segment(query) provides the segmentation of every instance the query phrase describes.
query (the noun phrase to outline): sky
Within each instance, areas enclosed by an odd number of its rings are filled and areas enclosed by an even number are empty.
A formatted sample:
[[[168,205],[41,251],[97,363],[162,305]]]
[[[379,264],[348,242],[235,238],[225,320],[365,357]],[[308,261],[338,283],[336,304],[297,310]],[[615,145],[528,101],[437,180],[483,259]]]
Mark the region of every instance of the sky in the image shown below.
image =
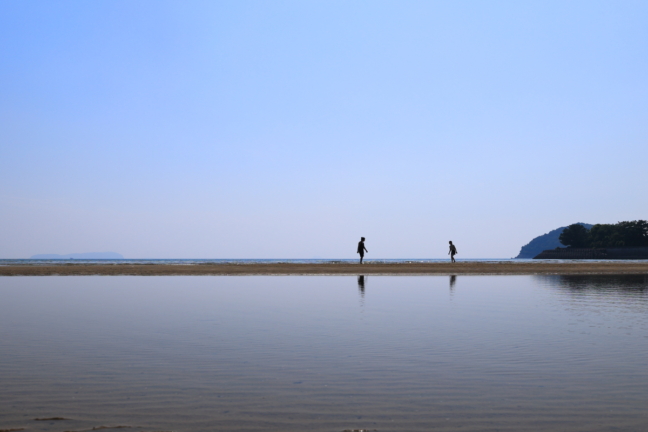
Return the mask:
[[[26,258],[35,254],[115,251],[129,258],[354,258],[359,237],[366,236],[367,258],[446,258],[449,239],[457,245],[459,258],[510,258],[534,237],[575,222],[607,223],[648,218],[648,2],[642,1],[206,1],[64,1],[1,0],[0,4],[0,258]]]

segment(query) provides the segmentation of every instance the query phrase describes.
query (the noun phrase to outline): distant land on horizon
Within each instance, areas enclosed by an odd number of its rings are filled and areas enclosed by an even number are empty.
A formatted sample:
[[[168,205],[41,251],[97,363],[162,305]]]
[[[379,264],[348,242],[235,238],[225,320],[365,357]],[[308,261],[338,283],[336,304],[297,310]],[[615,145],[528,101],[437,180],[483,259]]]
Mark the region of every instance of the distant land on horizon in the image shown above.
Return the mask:
[[[522,247],[520,253],[515,257],[516,259],[533,258],[545,250],[554,249],[558,247],[566,247],[559,241],[559,237],[562,232],[568,226],[563,226],[531,240],[529,243]],[[591,229],[593,225],[581,222],[576,222],[581,225],[588,229]]]
[[[567,226],[562,226],[547,233],[534,238],[527,244],[521,247],[519,254],[514,258],[519,259],[531,259],[545,250],[550,250],[559,247],[566,247],[559,240],[559,236]],[[88,253],[75,253],[63,255],[59,254],[35,254],[28,259],[124,259],[123,255],[115,252],[92,252]],[[588,229],[594,225],[580,222],[576,222]]]
[[[54,254],[39,254],[31,256],[30,259],[124,259],[123,255],[113,252],[92,252],[88,253],[76,253],[64,255]]]

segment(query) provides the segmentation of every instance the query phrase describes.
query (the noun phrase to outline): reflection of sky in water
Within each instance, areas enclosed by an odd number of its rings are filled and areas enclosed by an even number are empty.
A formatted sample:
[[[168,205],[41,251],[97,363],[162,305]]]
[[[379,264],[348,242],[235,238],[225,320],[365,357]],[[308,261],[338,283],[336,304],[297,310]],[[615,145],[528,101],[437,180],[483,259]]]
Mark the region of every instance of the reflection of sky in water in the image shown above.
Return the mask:
[[[386,276],[252,277],[41,277],[3,278],[0,288],[0,383],[0,403],[13,406],[0,428],[19,425],[25,411],[32,417],[73,413],[80,427],[93,426],[86,417],[104,418],[108,421],[149,422],[154,427],[198,430],[227,429],[231,423],[248,428],[295,430],[307,423],[311,429],[336,430],[355,428],[424,430],[432,426],[475,427],[485,424],[541,430],[558,425],[562,431],[574,422],[635,427],[646,424],[648,315],[648,291],[645,277],[522,276],[390,277]]]

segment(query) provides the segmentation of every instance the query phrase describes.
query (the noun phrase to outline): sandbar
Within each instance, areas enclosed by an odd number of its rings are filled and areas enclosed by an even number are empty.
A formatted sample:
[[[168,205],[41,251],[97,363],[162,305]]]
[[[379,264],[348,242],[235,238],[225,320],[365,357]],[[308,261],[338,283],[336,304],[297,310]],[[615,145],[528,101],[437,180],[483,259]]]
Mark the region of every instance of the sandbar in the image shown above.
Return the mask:
[[[648,261],[611,261],[527,262],[504,261],[496,262],[486,262],[475,261],[452,263],[448,262],[376,263],[355,264],[351,263],[212,263],[190,264],[94,264],[82,263],[18,265],[0,265],[0,276],[47,276],[116,275],[157,276],[192,275],[358,275],[489,275],[578,274],[641,274],[648,275]]]

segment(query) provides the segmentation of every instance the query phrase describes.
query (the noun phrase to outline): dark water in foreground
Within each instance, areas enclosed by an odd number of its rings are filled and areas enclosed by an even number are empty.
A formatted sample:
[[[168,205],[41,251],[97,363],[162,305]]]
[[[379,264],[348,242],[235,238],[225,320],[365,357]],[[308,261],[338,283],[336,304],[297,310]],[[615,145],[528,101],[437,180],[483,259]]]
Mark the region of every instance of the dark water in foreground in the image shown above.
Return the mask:
[[[282,431],[366,429],[381,431],[648,431],[648,279],[644,276],[497,276],[345,277],[341,276],[315,277],[96,277],[6,277],[0,279],[0,429],[79,431],[105,426],[128,426],[141,431],[184,431],[245,430]],[[64,416],[59,422],[33,420]]]

